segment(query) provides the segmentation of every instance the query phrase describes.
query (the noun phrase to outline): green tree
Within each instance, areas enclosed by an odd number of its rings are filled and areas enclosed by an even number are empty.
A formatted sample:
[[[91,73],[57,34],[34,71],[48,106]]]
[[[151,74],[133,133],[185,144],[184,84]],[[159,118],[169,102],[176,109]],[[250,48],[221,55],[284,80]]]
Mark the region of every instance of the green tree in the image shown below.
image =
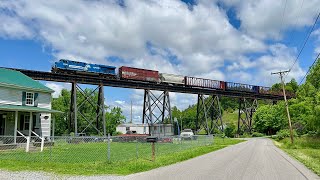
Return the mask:
[[[254,128],[257,132],[264,133],[270,135],[274,134],[281,129],[285,128],[286,126],[286,122],[287,122],[285,117],[284,104],[285,103],[281,102],[276,105],[266,105],[259,107],[254,116]]]
[[[119,124],[124,123],[125,119],[126,119],[124,115],[123,116],[122,111],[120,107],[113,107],[110,112],[106,112],[106,126],[107,132],[111,134],[112,135],[116,133],[116,128]]]

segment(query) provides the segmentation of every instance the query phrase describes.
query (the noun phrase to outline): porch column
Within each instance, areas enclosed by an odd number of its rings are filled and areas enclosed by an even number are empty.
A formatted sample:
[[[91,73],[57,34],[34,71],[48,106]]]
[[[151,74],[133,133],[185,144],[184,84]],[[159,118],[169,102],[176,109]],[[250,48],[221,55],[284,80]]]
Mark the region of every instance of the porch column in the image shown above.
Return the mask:
[[[29,125],[29,132],[28,136],[31,137],[32,123],[33,121],[32,112],[30,112]]]
[[[16,145],[17,141],[16,143],[17,137],[17,130],[18,116],[18,111],[15,111],[15,119],[14,132],[14,142]]]
[[[56,119],[52,118],[52,133],[51,137],[52,135],[51,141],[53,141],[54,143],[55,129],[55,120]]]

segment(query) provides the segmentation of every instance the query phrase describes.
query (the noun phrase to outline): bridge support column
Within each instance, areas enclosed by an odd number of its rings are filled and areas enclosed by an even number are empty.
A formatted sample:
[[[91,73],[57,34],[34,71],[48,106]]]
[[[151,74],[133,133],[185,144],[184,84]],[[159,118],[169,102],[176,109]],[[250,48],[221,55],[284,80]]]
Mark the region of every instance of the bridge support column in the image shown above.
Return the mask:
[[[169,124],[168,123],[172,124],[171,132],[172,131],[173,133],[173,126],[170,103],[169,92],[167,91],[160,93],[160,95],[154,93],[150,90],[145,90],[144,94],[144,98],[143,115],[142,122],[143,124],[147,123],[149,127],[149,134],[152,135],[156,135],[160,136],[161,134],[166,135],[166,128],[165,124]]]
[[[70,109],[69,130],[74,128],[74,132],[77,137],[79,133],[86,133],[89,128],[94,128],[92,129],[98,133],[96,134],[102,134],[101,129],[103,129],[103,135],[106,136],[106,129],[105,114],[104,93],[104,89],[103,85],[99,85],[92,91],[88,91],[84,90],[75,82],[72,83],[71,98]],[[85,111],[89,111],[92,107],[96,113],[96,115],[93,120],[92,117],[87,117]],[[98,102],[92,97],[98,90]],[[80,119],[83,120],[79,126],[78,120]],[[79,103],[76,101],[81,98],[83,100]],[[79,96],[77,97],[77,91]],[[102,128],[100,127],[102,122]]]
[[[243,134],[241,133],[245,132],[252,133],[253,115],[256,110],[258,106],[258,102],[257,99],[243,98],[239,98],[239,104],[238,123],[238,135]]]
[[[197,134],[200,130],[204,129],[205,130],[207,134],[212,134],[216,132],[224,132],[224,130],[222,118],[221,107],[219,99],[219,96],[215,95],[210,96],[206,98],[203,94],[198,94],[197,113],[196,126],[196,130]]]

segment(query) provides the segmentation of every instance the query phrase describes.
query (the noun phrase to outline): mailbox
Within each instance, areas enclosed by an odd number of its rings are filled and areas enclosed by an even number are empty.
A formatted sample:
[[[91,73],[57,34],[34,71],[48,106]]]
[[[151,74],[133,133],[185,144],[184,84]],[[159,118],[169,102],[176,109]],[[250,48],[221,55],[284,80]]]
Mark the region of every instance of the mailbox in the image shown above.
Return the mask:
[[[157,142],[158,138],[156,137],[151,137],[153,136],[145,138],[147,139],[147,142],[153,142],[151,143]]]

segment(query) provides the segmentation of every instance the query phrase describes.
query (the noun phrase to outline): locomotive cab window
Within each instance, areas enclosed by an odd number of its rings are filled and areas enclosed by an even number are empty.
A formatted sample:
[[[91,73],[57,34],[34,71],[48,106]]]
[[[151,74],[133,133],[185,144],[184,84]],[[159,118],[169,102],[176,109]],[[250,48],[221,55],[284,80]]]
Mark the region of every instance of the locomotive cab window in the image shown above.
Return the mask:
[[[34,93],[28,92],[26,92],[26,105],[29,106],[33,106],[34,104]]]

